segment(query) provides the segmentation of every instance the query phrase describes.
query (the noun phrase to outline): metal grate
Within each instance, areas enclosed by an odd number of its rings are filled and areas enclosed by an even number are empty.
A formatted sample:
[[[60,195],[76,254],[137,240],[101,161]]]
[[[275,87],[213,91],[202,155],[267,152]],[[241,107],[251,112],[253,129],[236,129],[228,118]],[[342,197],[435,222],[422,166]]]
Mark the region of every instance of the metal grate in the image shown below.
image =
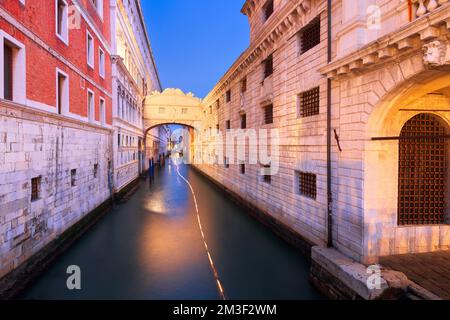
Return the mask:
[[[317,178],[316,174],[309,173],[303,172],[298,172],[298,190],[299,194],[312,199],[316,199],[317,197]]]
[[[264,123],[267,124],[272,124],[273,122],[273,106],[272,104],[265,107],[264,108]]]
[[[448,154],[445,136],[446,131],[437,118],[430,114],[420,114],[407,122],[402,130],[399,145],[399,180],[398,213],[399,225],[424,225],[445,224],[445,219],[447,184]]]
[[[320,91],[319,87],[312,89],[304,92],[300,94],[300,116],[303,117],[308,117],[312,116],[317,115],[319,114],[320,106]]]
[[[303,54],[305,53],[319,44],[320,44],[321,31],[320,28],[320,18],[316,18],[312,21],[301,30],[299,34],[300,46],[300,53]]]
[[[41,177],[38,177],[31,179],[31,201],[35,201],[38,200],[40,195],[40,191]]]

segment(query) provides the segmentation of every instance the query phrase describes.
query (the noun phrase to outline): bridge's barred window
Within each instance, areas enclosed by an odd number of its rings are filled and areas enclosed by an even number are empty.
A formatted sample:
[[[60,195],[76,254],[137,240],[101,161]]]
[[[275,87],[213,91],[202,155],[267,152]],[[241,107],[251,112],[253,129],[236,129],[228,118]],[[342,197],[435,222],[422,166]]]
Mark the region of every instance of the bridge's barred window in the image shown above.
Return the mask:
[[[271,105],[268,105],[263,108],[264,110],[264,123],[267,124],[272,124],[273,122],[273,104],[269,104]]]
[[[264,17],[263,15],[264,21],[266,21],[271,17],[274,12],[274,0],[268,0],[263,7]]]
[[[320,88],[316,86],[316,88],[306,91],[302,93],[298,96],[298,105],[299,111],[298,109],[299,116],[303,118],[313,116],[319,114],[320,106]]]
[[[321,33],[320,22],[320,17],[316,17],[318,18],[313,19],[310,23],[301,29],[298,34],[299,54],[303,54],[305,53],[319,44],[320,44]]]
[[[297,173],[296,171],[297,187],[297,192],[298,194],[312,199],[316,199],[317,197],[317,176],[316,174],[299,171]]]
[[[226,101],[227,103],[231,102],[231,90],[227,90],[226,93]]]
[[[40,196],[41,184],[41,177],[31,178],[31,200],[32,202],[38,200],[39,200]]]
[[[264,71],[264,79],[265,79],[273,74],[273,55],[271,54],[263,61]]]

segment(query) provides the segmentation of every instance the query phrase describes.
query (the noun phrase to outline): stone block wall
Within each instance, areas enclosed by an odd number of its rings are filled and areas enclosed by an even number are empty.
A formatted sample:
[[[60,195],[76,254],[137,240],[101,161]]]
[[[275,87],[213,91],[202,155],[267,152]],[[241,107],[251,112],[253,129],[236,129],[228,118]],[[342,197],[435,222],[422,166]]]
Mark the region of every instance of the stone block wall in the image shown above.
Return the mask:
[[[0,108],[0,278],[19,266],[66,230],[111,197],[108,181],[108,163],[111,158],[111,150],[110,131],[100,127],[81,123],[61,116],[54,116],[36,111],[31,112],[17,105],[2,102]],[[38,199],[31,201],[31,179],[40,177]],[[72,170],[76,170],[76,175],[72,176]]]

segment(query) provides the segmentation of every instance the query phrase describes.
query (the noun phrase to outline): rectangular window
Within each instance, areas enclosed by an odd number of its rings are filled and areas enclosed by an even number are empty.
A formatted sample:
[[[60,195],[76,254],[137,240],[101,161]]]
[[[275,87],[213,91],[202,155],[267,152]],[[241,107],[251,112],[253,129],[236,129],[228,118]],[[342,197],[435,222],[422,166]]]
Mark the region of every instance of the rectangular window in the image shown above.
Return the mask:
[[[264,123],[267,124],[272,124],[273,122],[273,106],[272,104],[265,107],[264,108]]]
[[[231,122],[232,121],[228,120],[226,122],[226,129],[229,130],[231,129]]]
[[[32,179],[31,180],[31,201],[33,202],[37,200],[39,200],[40,196],[41,184],[41,177],[37,177]]]
[[[94,40],[92,36],[91,36],[88,31],[87,36],[87,63],[93,70],[94,68]]]
[[[121,145],[121,136],[122,135],[118,134],[118,144],[119,148]]]
[[[91,123],[92,122],[95,120],[95,109],[94,103],[95,105],[94,98],[94,94],[92,91],[88,90],[88,99],[87,103],[88,113],[88,119]]]
[[[216,104],[217,109],[221,108],[220,107],[220,99],[217,99]]]
[[[241,117],[241,129],[246,129],[247,125],[247,119],[246,114],[242,114]]]
[[[319,44],[320,44],[321,32],[320,23],[320,19],[321,18],[317,17],[307,25],[301,29],[298,35],[299,49],[300,55],[305,53]]]
[[[68,6],[66,1],[64,0],[56,0],[56,33],[59,39],[60,38],[64,43],[68,44]]]
[[[263,171],[262,180],[264,183],[271,184],[272,180],[271,170],[271,166],[269,165],[265,165],[261,167]]]
[[[270,55],[265,59],[263,63],[264,65],[264,79],[265,79],[273,74],[273,55]]]
[[[212,114],[212,106],[210,106],[209,109],[209,114]]]
[[[263,8],[264,12],[264,20],[267,21],[272,15],[274,11],[274,0],[269,0],[264,6]]]
[[[101,18],[103,18],[103,0],[90,0],[90,1],[95,8],[97,13],[100,17]]]
[[[76,169],[72,169],[71,172],[71,186],[74,187],[76,186],[76,181],[77,171]]]
[[[6,43],[4,43],[4,49],[3,47],[4,57],[4,99],[12,101],[13,99],[13,85],[14,81],[13,76],[14,78],[13,69],[13,57],[14,51],[13,47]]]
[[[102,98],[100,98],[100,105],[99,103],[100,109],[100,121],[102,125],[105,125],[106,121],[106,109],[105,100]]]
[[[241,93],[245,93],[247,90],[247,79],[246,77],[242,79],[241,82]]]
[[[227,103],[231,102],[231,90],[228,90],[226,93],[226,101]]]
[[[96,164],[95,163],[93,172],[94,178],[97,178],[98,174],[98,164]]]
[[[320,110],[320,88],[316,86],[316,88],[306,91],[302,93],[298,96],[298,115],[303,118],[318,115]]]
[[[246,168],[244,163],[241,163],[240,166],[240,172],[241,174],[245,174],[246,172]]]
[[[59,71],[57,71],[57,106],[58,114],[65,114],[69,109],[69,98],[68,94],[69,88],[67,75],[66,75]]]
[[[224,166],[227,170],[230,166],[229,163],[229,159],[226,157],[224,157]]]
[[[317,177],[315,174],[303,172],[297,172],[296,174],[297,176],[298,182],[298,194],[299,194],[312,199],[316,199],[317,197]]]
[[[104,52],[100,47],[99,50],[99,73],[102,78],[105,78],[105,56]]]

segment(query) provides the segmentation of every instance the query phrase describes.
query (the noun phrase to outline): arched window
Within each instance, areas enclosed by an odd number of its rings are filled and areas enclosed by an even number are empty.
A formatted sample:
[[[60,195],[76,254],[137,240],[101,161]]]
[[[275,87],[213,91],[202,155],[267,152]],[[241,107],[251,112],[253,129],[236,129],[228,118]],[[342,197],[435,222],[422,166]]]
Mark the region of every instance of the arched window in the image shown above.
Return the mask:
[[[399,225],[428,225],[445,224],[448,198],[448,147],[448,128],[438,117],[431,114],[419,114],[408,121],[404,126],[400,135],[399,148],[399,172],[398,221]]]

